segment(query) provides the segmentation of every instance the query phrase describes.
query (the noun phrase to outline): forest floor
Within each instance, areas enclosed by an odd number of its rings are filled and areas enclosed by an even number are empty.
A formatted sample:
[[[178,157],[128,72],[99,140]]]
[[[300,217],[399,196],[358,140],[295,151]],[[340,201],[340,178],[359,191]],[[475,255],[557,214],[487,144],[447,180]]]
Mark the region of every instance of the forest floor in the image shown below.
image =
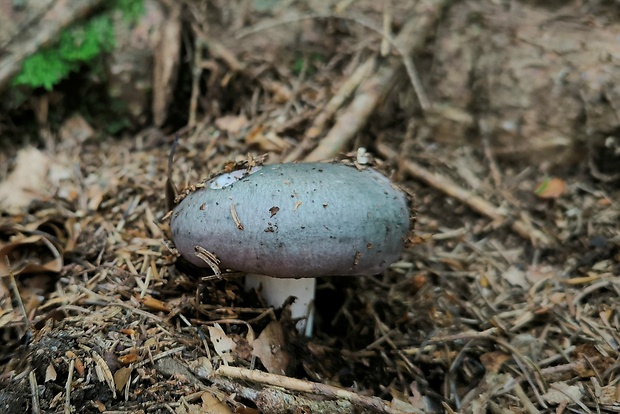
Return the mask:
[[[476,102],[475,84],[467,92],[473,101],[466,106],[439,98],[437,73],[447,69],[433,55],[457,16],[441,1],[393,2],[388,10],[367,0],[327,7],[310,1],[280,13],[252,12],[244,2],[201,9],[202,2],[184,1],[183,20],[193,41],[184,36],[177,87],[165,123],[110,137],[100,131],[96,116],[68,115],[56,127],[39,123],[42,140],[35,147],[17,139],[8,139],[0,156],[0,338],[0,412],[161,413],[268,413],[351,412],[396,413],[620,412],[619,354],[620,334],[620,187],[613,173],[617,130],[609,129],[603,151],[569,138],[570,156],[561,157],[546,133],[514,151],[481,122],[486,106]],[[318,279],[314,335],[308,338],[298,333],[284,310],[266,307],[256,292],[244,292],[242,274],[203,278],[175,265],[178,255],[170,238],[165,193],[169,152],[176,136],[180,137],[171,176],[184,187],[224,168],[228,162],[266,155],[268,163],[331,159],[362,147],[374,155],[395,183],[415,194],[417,218],[415,243],[384,274],[367,277],[327,277]],[[9,113],[0,119],[0,132],[17,136],[25,131]],[[257,343],[270,348],[275,358],[257,358]],[[528,108],[544,112],[556,108],[533,99]],[[395,38],[380,34],[386,20]],[[50,106],[67,103],[50,97]],[[42,107],[33,106],[40,122]]]

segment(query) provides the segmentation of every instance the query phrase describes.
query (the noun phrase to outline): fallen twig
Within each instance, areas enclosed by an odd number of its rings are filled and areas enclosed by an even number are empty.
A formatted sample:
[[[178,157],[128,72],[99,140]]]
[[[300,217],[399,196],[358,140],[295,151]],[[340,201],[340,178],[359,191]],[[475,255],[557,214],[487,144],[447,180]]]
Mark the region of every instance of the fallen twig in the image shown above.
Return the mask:
[[[71,394],[73,378],[73,375],[75,367],[75,360],[73,357],[70,361],[67,378],[65,385],[65,390],[66,396],[65,394],[64,414],[71,414]]]
[[[38,414],[41,412],[40,407],[38,386],[36,378],[35,371],[31,370],[28,377],[31,391],[32,411],[33,414]]]
[[[307,130],[303,141],[292,150],[285,158],[285,162],[297,161],[304,151],[309,149],[310,142],[322,134],[328,122],[349,98],[363,81],[374,71],[376,63],[376,57],[373,57],[357,67],[355,71],[345,80],[336,93],[323,108],[319,114],[315,116],[311,126]]]
[[[356,134],[361,130],[376,107],[389,91],[390,87],[399,74],[400,65],[392,65],[379,68],[376,73],[362,84],[352,102],[340,115],[332,128],[319,144],[306,158],[308,162],[325,160],[335,157]],[[399,51],[421,106],[426,111],[432,107],[423,90],[411,58],[412,54],[423,46],[428,34],[441,14],[440,12],[446,2],[439,0],[428,0],[416,4],[417,10],[413,13],[414,17],[407,22],[395,39],[379,30],[388,41]],[[374,30],[372,26],[366,24],[362,21],[354,19],[353,20]]]
[[[317,147],[304,158],[308,162],[314,162],[334,158],[346,145],[364,126],[377,105],[386,94],[394,74],[394,69],[390,67],[380,67],[375,75],[362,84],[352,102],[338,117],[334,125],[324,138],[321,139]]]
[[[214,380],[214,383],[218,388],[237,395],[254,402],[260,411],[275,414],[281,414],[290,413],[290,407],[304,407],[310,412],[340,414],[355,412],[352,402],[344,400],[322,400],[312,396],[308,397],[300,394],[295,395],[288,393],[284,390],[274,387],[264,387],[259,390],[243,385],[236,381],[221,377]]]
[[[365,409],[380,413],[391,414],[398,414],[403,412],[392,408],[385,402],[377,398],[367,397],[336,387],[324,384],[302,380],[255,370],[251,370],[243,368],[222,365],[210,375],[213,376],[222,376],[274,386],[294,391],[320,395],[332,398],[344,399]],[[418,409],[417,413],[424,413]]]
[[[514,388],[516,396],[518,397],[526,410],[529,414],[539,414],[541,413],[528,398],[525,392],[518,382]]]

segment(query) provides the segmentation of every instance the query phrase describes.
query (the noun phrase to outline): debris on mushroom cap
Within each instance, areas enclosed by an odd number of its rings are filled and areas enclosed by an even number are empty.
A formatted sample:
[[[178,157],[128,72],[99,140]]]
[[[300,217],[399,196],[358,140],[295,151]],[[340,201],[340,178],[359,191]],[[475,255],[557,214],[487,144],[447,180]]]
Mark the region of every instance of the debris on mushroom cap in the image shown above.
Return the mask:
[[[266,156],[254,157],[248,156],[248,158],[236,162],[232,161],[226,164],[223,172],[218,172],[210,175],[202,181],[194,185],[187,187],[177,194],[171,179],[170,177],[172,168],[171,166],[176,144],[176,140],[171,150],[168,163],[168,181],[166,185],[168,192],[168,188],[172,188],[175,192],[175,197],[169,208],[172,209],[177,205],[189,194],[205,187],[205,183],[226,175],[231,174],[236,177],[241,173],[242,177],[250,173],[254,167],[258,167],[262,165]],[[238,178],[237,178],[232,181],[238,181]]]
[[[409,233],[411,212],[406,194],[394,187],[388,178],[372,168],[359,169],[339,163],[301,163],[295,164],[254,165],[215,176],[198,187],[186,192],[171,215],[171,230],[176,247],[184,259],[202,268],[206,265],[195,253],[197,245],[215,255],[223,268],[278,277],[313,277],[325,275],[368,275],[380,273],[399,257]]]

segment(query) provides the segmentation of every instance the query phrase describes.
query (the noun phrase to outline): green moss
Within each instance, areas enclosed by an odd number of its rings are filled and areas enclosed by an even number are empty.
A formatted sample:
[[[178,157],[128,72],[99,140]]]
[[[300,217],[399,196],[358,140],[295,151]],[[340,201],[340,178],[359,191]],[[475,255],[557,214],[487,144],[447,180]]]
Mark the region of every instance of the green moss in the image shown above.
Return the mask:
[[[116,0],[112,8],[89,20],[69,28],[62,33],[57,44],[52,47],[41,50],[25,60],[21,71],[13,80],[13,84],[17,86],[22,85],[34,88],[43,87],[49,91],[72,72],[77,70],[84,64],[92,63],[101,54],[112,51],[115,45],[114,34],[114,27],[110,15],[113,10],[120,10],[126,20],[135,22],[144,12],[144,0]]]
[[[144,0],[116,0],[116,8],[121,11],[125,20],[131,23],[135,23],[145,12]]]
[[[13,84],[17,86],[20,85],[26,85],[32,87],[43,87],[49,90],[57,83],[75,69],[75,65],[69,62],[63,60],[56,50],[44,50],[30,57],[24,62],[22,70],[18,76],[13,79]]]
[[[310,56],[301,56],[297,57],[294,61],[292,70],[295,75],[298,75],[302,72],[304,65],[307,65],[306,70],[307,75],[313,75],[317,70],[316,64],[323,62],[325,58],[322,54],[318,53],[311,53]]]

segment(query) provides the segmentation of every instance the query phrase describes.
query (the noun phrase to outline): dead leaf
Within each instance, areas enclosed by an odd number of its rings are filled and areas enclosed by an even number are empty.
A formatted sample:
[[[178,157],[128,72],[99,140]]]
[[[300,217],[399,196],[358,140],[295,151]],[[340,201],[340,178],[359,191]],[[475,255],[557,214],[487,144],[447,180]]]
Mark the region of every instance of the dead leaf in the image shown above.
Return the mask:
[[[566,185],[565,181],[558,178],[547,178],[537,186],[534,192],[540,198],[546,199],[555,198],[559,198],[566,190]]]
[[[420,412],[420,408],[401,400],[397,398],[393,398],[390,405],[392,409],[393,409],[398,412],[407,413],[418,413]]]
[[[16,312],[11,308],[9,309],[1,309],[0,312],[0,328],[4,327],[8,324],[14,322],[20,321],[24,318],[17,312]],[[1,287],[3,285],[1,284],[0,284]],[[8,306],[8,303],[7,305],[4,306]]]
[[[257,145],[262,151],[274,151],[279,152],[290,147],[289,143],[279,136],[273,131],[264,132],[264,125],[259,125],[253,129],[245,136],[245,143],[249,145]]]
[[[96,400],[92,401],[94,406],[98,409],[100,413],[107,411],[107,409],[105,405],[100,401],[99,400]]]
[[[93,137],[95,133],[93,129],[81,115],[76,114],[66,120],[61,127],[59,132],[62,142],[69,143],[80,144]]]
[[[192,372],[202,379],[208,379],[211,374],[212,374],[213,370],[213,365],[209,359],[205,357],[200,357],[195,360],[191,361],[187,361],[188,365]]]
[[[215,120],[215,124],[219,129],[227,132],[234,135],[239,133],[244,127],[248,125],[248,118],[244,115],[237,115],[239,116],[232,115],[228,115],[219,118]]]
[[[500,390],[505,389],[510,384],[514,384],[514,378],[508,373],[499,374],[490,372],[487,372],[480,381],[476,389],[476,398],[470,403],[471,409],[467,411],[476,414],[481,414],[489,412],[488,405],[492,397],[497,394]]]
[[[142,304],[150,309],[158,311],[167,312],[165,313],[170,312],[169,306],[165,303],[160,300],[154,298],[150,296],[146,296],[142,299],[141,300]]]
[[[480,361],[487,371],[491,373],[498,373],[504,363],[512,358],[511,355],[501,351],[493,351],[482,354],[480,357]]]
[[[135,362],[139,360],[139,356],[135,352],[131,352],[131,353],[124,355],[118,357],[118,362],[122,365],[128,365]]]
[[[502,274],[502,278],[512,285],[515,286],[519,286],[525,289],[529,288],[529,283],[526,277],[526,273],[515,266],[511,266]]]
[[[393,410],[404,413],[420,413],[421,411],[425,412],[429,411],[429,407],[427,403],[426,398],[418,389],[416,382],[414,380],[410,385],[411,396],[407,396],[400,391],[393,387],[390,387],[390,393],[392,397],[390,405]]]
[[[52,272],[57,273],[62,269],[63,263],[63,258],[61,253],[55,245],[42,235],[36,235],[32,236],[19,238],[4,245],[0,243],[0,276],[8,276],[11,272],[16,275],[20,274],[42,272]],[[10,269],[7,265],[7,257],[11,267]]]
[[[109,169],[105,169],[96,173],[90,174],[84,178],[84,186],[86,189],[86,193],[87,205],[83,207],[93,211],[99,208],[100,204],[106,196],[113,195],[119,191],[118,188],[120,181],[119,176]]]
[[[410,389],[411,395],[408,397],[409,403],[415,407],[422,408],[427,408],[426,398],[420,391],[416,381],[410,382]]]
[[[49,364],[46,370],[46,372],[44,382],[46,383],[52,381],[52,382],[56,380],[57,376],[57,373],[53,365],[51,364]]]
[[[42,197],[47,187],[46,180],[47,175],[51,162],[50,158],[34,147],[28,147],[19,151],[13,171],[8,176],[4,182],[0,183],[0,210],[5,210],[9,212],[16,212],[26,207],[33,201]]]
[[[213,327],[208,327],[209,332],[211,341],[217,354],[223,358],[226,362],[232,362],[233,358],[231,354],[235,349],[236,344],[232,339],[227,336],[219,324],[215,323]]]
[[[129,380],[132,372],[133,368],[126,367],[122,367],[115,372],[114,377],[114,381],[116,389],[116,390],[120,392],[125,386]]]
[[[566,295],[564,292],[555,292],[550,294],[546,296],[550,303],[554,305],[565,304],[567,300]]]
[[[109,366],[103,358],[95,351],[91,351],[91,355],[95,364],[95,371],[100,382],[104,382],[107,384],[113,395],[116,399],[116,392],[114,375],[112,373]]]
[[[48,273],[43,274],[35,274],[28,277],[17,280],[19,291],[27,314],[29,314],[40,306],[47,295],[53,290],[57,277]]]
[[[595,395],[597,399],[599,404],[608,405],[615,404],[620,402],[620,390],[618,384],[613,384],[602,387],[595,383]]]
[[[526,278],[532,285],[546,279],[551,279],[561,273],[561,272],[554,267],[550,266],[532,265],[534,266],[529,266],[526,272]]]
[[[89,211],[96,211],[103,200],[105,193],[101,186],[97,184],[90,186],[86,190],[88,201],[87,207]]]
[[[272,321],[267,326],[253,343],[253,350],[252,355],[258,357],[269,373],[282,375],[286,375],[286,371],[291,359],[285,348],[286,343],[281,324],[277,321]]]
[[[282,103],[286,103],[294,99],[294,95],[292,90],[286,85],[280,82],[274,81],[263,80],[262,85],[267,91],[273,94],[273,98],[275,102]]]
[[[528,333],[520,333],[511,338],[510,344],[519,354],[524,355],[535,361],[539,360],[544,345],[544,341],[537,337]],[[522,326],[530,322],[534,317],[533,311],[526,311],[516,318],[513,326]]]
[[[583,389],[580,384],[570,385],[565,382],[558,382],[551,384],[551,387],[542,397],[545,401],[551,404],[573,403],[580,401],[583,395]]]
[[[215,414],[230,414],[232,413],[226,404],[221,401],[214,395],[211,392],[207,391],[201,395],[202,404],[202,408],[204,413]]]
[[[200,406],[196,404],[182,404],[184,405],[180,405],[174,410],[175,414],[206,414]]]
[[[75,363],[75,369],[79,376],[83,377],[85,372],[85,368],[81,358],[77,357],[76,356]]]
[[[76,371],[80,376],[84,376],[85,368],[83,363],[81,359],[75,352],[71,351],[67,351],[65,354],[67,358],[74,359],[75,361],[75,369]]]
[[[481,287],[484,288],[488,288],[490,287],[491,283],[489,279],[486,274],[482,274],[479,282]]]

